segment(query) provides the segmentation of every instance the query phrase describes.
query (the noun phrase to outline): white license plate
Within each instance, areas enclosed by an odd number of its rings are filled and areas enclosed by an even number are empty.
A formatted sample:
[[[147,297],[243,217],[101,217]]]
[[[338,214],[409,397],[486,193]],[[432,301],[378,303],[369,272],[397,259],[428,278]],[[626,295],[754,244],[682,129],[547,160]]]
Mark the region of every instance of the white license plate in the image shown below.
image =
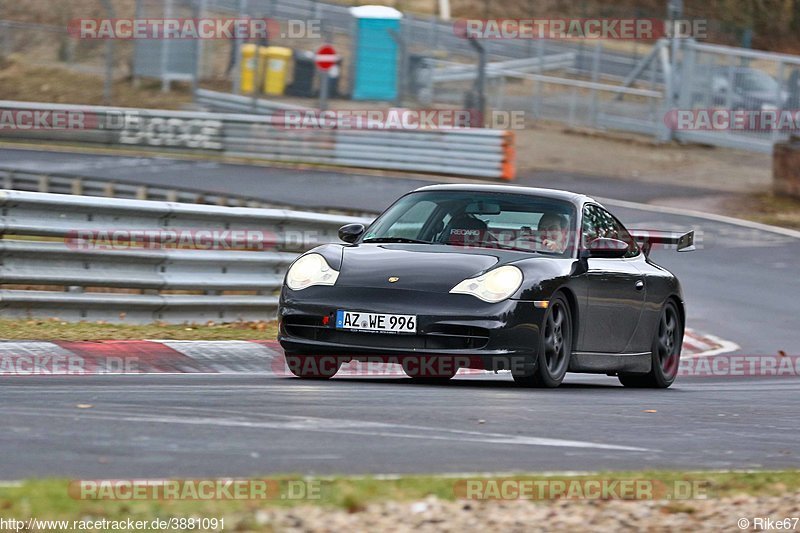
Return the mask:
[[[415,315],[403,315],[356,312],[353,311],[337,310],[336,329],[343,329],[376,332],[406,334],[412,334],[416,333],[417,320]]]

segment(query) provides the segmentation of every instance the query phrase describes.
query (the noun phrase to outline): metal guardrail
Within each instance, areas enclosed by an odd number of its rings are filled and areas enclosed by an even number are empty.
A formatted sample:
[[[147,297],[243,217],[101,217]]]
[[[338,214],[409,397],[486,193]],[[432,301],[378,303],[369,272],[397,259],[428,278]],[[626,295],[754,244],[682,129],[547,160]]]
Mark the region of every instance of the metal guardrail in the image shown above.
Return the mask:
[[[137,146],[192,154],[213,153],[262,160],[335,165],[341,166],[510,179],[514,177],[514,135],[509,131],[473,128],[408,130],[404,129],[361,130],[314,128],[292,128],[274,117],[249,114],[210,113],[7,101],[0,101],[0,113],[10,113],[18,117],[24,114],[32,120],[44,113],[64,115],[73,119],[71,124],[66,118],[60,129],[52,127],[30,127],[0,128],[0,138],[98,144],[122,147]]]
[[[237,207],[284,207],[271,205],[243,196],[214,194],[208,192],[144,185],[116,180],[112,181],[78,175],[58,174],[24,170],[14,167],[0,166],[0,189],[11,189],[20,191],[80,195],[113,198],[208,204]]]
[[[276,209],[241,208],[0,190],[0,315],[22,317],[58,317],[65,320],[102,320],[112,322],[190,322],[274,319],[278,292],[285,270],[298,253],[322,243],[337,240],[337,229],[344,224],[369,221],[365,218]]]
[[[514,77],[524,73],[539,73],[549,70],[557,70],[573,67],[576,57],[575,53],[568,52],[546,56],[541,58],[537,57],[491,62],[486,65],[486,78],[493,78],[509,76]],[[473,65],[432,59],[428,61],[435,67],[432,71],[430,81],[435,82],[473,80],[477,77],[477,67]]]
[[[230,194],[212,193],[205,190],[180,189],[172,187],[160,187],[121,180],[70,174],[57,174],[0,165],[0,189],[47,193],[80,195],[111,198],[146,200],[239,207],[290,209],[296,207],[278,203],[276,204],[239,194]],[[372,216],[373,212],[337,208],[315,207],[315,212],[336,215],[361,216]]]
[[[207,109],[212,112],[243,113],[253,113],[270,116],[285,111],[309,111],[310,108],[259,98],[255,99],[250,96],[245,96],[202,89],[198,89],[195,93],[194,103]]]

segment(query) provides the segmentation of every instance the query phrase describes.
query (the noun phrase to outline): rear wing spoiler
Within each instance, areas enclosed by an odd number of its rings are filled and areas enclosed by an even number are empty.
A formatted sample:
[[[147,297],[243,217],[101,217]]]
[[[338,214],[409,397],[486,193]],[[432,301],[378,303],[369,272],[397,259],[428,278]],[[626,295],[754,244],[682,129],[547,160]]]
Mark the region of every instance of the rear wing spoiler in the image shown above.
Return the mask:
[[[633,238],[642,248],[645,254],[649,255],[653,245],[662,245],[668,249],[674,248],[679,252],[695,251],[695,232],[691,231],[684,233],[680,232],[653,230],[630,230],[630,233]]]

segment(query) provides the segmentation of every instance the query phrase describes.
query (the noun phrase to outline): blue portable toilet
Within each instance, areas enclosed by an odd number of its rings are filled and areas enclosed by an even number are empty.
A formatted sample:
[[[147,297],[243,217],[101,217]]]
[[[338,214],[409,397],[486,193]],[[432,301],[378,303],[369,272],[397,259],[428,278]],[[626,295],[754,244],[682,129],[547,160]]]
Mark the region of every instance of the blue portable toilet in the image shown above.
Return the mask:
[[[390,29],[399,35],[402,13],[394,8],[383,6],[365,5],[351,8],[350,12],[356,18],[356,37],[354,41],[354,56],[355,60],[353,76],[352,93],[352,100],[396,100],[398,89],[398,45],[392,36]]]

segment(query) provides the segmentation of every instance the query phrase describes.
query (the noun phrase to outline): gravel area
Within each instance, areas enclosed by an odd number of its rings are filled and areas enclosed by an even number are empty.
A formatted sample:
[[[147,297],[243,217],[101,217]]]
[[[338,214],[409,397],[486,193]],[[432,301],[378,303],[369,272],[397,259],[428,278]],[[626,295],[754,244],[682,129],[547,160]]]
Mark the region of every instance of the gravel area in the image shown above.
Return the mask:
[[[555,123],[537,123],[522,130],[516,130],[517,165],[521,176],[539,170],[574,172],[604,178],[611,177],[630,180],[636,182],[663,183],[716,190],[729,193],[746,193],[770,190],[772,185],[772,168],[771,155],[696,145],[683,145],[676,143],[659,144],[645,136],[614,132],[594,132],[586,130],[573,130]]]
[[[319,507],[302,507],[256,511],[250,522],[255,530],[332,532],[341,531],[395,531],[400,532],[467,531],[490,530],[507,532],[540,531],[613,531],[633,530],[658,532],[687,531],[748,531],[768,530],[767,524],[757,527],[756,516],[775,520],[800,516],[800,492],[776,496],[740,496],[718,499],[670,501],[587,501],[562,500],[552,502],[512,501],[444,501],[431,497],[422,501],[398,503],[390,502],[369,505],[360,511],[332,510]],[[800,529],[800,523],[789,522],[789,531]],[[739,519],[748,519],[748,528],[738,526]]]

